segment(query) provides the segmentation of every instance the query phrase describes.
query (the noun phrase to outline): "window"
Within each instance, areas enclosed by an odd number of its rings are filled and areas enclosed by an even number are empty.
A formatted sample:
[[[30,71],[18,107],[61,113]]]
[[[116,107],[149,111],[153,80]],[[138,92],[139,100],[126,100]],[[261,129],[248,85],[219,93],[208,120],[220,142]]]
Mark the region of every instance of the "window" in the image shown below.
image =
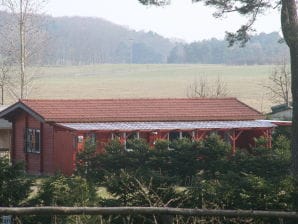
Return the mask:
[[[84,139],[84,136],[83,135],[79,135],[78,137],[77,135],[77,143],[83,143]]]
[[[180,133],[176,131],[173,131],[169,133],[169,140],[172,141],[178,140],[180,137]]]
[[[40,153],[41,148],[40,145],[40,131],[39,129],[27,128],[25,134],[25,151],[28,152],[36,153]]]
[[[88,133],[87,136],[87,138],[89,138],[92,144],[96,144],[96,133]]]

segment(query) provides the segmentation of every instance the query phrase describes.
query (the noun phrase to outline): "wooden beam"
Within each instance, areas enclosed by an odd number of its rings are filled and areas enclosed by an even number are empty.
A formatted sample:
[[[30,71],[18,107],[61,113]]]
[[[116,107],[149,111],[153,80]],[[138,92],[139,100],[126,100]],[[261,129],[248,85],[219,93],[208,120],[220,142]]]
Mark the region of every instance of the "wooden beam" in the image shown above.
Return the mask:
[[[183,138],[183,134],[182,131],[179,131],[179,139],[182,139]]]
[[[44,147],[45,149],[44,144],[44,126],[42,122],[40,122],[40,150],[39,148],[40,152],[40,173],[42,174],[44,171]]]
[[[26,146],[27,137],[28,121],[28,116],[26,113],[25,118],[25,126],[24,135],[25,137],[23,138],[24,144],[23,142],[25,157],[25,169],[27,173],[28,170],[29,165],[28,167],[29,160],[28,155],[28,154]]]
[[[163,139],[166,140],[164,139],[168,140],[169,138],[169,132],[168,132],[162,136],[161,135],[161,139]]]
[[[197,141],[201,141],[206,135],[208,131],[196,130],[197,134],[195,140]]]
[[[294,220],[298,220],[298,212],[294,211],[285,212],[285,211],[244,210],[231,210],[209,209],[197,209],[181,208],[159,207],[0,207],[0,215],[16,215],[20,216],[31,215],[134,215],[138,214],[147,215],[169,215],[173,216],[177,215],[184,216],[197,216],[220,217],[254,217],[252,218],[260,217],[283,218],[290,218]]]
[[[232,142],[232,155],[235,155],[236,151],[236,142],[237,140],[243,132],[243,130],[241,130],[237,133],[236,134],[237,130],[233,129],[232,132],[232,133],[231,135],[228,131],[227,133],[229,137]]]
[[[123,138],[124,148],[126,151],[127,147],[127,137],[126,132],[123,132]]]
[[[263,134],[266,140],[266,147],[269,149],[273,148],[272,147],[272,129],[270,128],[271,129],[267,129],[263,131]]]
[[[15,121],[12,121],[12,125],[11,140],[10,157],[11,157],[10,159],[12,164],[16,163],[15,162],[15,153],[16,147],[15,149],[16,145],[15,143],[16,139],[16,126]]]

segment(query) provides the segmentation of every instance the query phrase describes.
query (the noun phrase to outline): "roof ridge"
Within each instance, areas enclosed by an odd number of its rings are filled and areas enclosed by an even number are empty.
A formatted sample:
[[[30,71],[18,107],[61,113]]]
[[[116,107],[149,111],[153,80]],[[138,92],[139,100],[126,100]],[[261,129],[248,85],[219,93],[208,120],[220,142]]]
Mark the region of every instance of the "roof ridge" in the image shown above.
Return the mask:
[[[109,101],[136,100],[231,100],[231,99],[240,101],[235,97],[205,97],[189,98],[185,97],[181,98],[177,97],[172,98],[168,97],[170,98],[82,98],[58,99],[19,99],[19,102],[36,101]]]

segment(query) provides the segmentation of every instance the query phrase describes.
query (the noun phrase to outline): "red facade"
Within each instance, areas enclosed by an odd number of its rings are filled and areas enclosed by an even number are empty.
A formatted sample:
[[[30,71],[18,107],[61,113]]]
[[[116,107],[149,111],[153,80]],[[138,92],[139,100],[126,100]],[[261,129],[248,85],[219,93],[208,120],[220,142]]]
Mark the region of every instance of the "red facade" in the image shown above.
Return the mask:
[[[203,139],[212,132],[216,132],[232,145],[232,153],[235,153],[236,148],[248,148],[254,144],[254,138],[264,136],[267,140],[267,146],[271,148],[271,133],[273,126],[242,128],[208,128],[204,127],[188,129],[178,128],[167,129],[163,128],[159,129],[154,128],[140,129],[136,128],[124,129],[99,129],[88,129],[72,128],[67,125],[70,121],[78,122],[86,106],[85,101],[71,101],[73,104],[68,101],[50,100],[48,106],[46,100],[29,100],[25,103],[21,101],[13,105],[0,113],[0,116],[12,122],[12,145],[11,158],[13,162],[24,162],[26,171],[31,174],[53,174],[57,171],[67,175],[72,174],[75,168],[75,162],[76,154],[83,149],[86,137],[91,135],[96,138],[97,148],[98,153],[104,152],[105,145],[113,138],[117,137],[125,145],[126,141],[132,133],[137,133],[138,138],[146,139],[150,146],[154,147],[154,142],[158,139],[169,139],[171,132],[179,133],[179,136],[187,135],[194,141],[199,141]],[[129,110],[134,111],[134,108],[142,112],[141,121],[145,120],[145,112],[148,107],[143,101],[143,107],[137,104],[140,100],[133,101],[129,100],[130,104],[127,108],[123,108],[125,104],[121,101],[122,109],[124,114],[117,112],[113,104],[108,104],[108,100],[98,101],[96,105],[92,100],[93,109],[86,110],[81,122],[91,121],[95,123],[100,121],[102,125],[106,125],[104,118],[110,113],[106,112],[110,109],[116,114],[109,116],[107,122],[111,122],[112,116],[115,116],[115,120],[131,123],[133,116],[129,116]],[[212,115],[209,111],[211,117],[221,118],[216,113],[221,114],[223,120],[232,120],[230,112],[224,117],[225,111],[229,109],[229,101],[233,107],[239,108],[246,113],[241,114],[235,113],[236,121],[239,121],[240,115],[244,122],[253,120],[262,117],[256,111],[237,101],[230,99],[224,103],[225,107],[217,109]],[[179,118],[183,119],[180,114],[175,118],[177,111],[173,111],[180,106],[187,108],[192,113],[184,118],[188,123],[193,117],[197,119],[202,115],[195,109],[191,107],[193,103],[197,104],[198,110],[208,103],[212,105],[212,110],[214,110],[214,100],[199,100],[197,101],[186,99],[175,100],[175,108],[169,112],[177,124],[179,124]],[[168,106],[174,103],[169,103],[170,99],[165,100],[149,100],[150,103],[155,102],[151,109],[155,108],[156,112],[152,111],[148,112],[148,122],[146,124],[150,125],[156,121],[158,117],[166,122],[171,123],[168,117],[158,111],[158,105],[165,110],[165,106]],[[73,107],[77,107],[77,113],[64,108],[66,102]],[[202,118],[204,122],[209,122],[205,114]],[[101,102],[110,105],[103,108]],[[104,116],[98,115],[98,113],[103,110]],[[134,122],[138,122],[138,117],[136,117]],[[68,120],[62,120],[65,116]],[[73,113],[65,115],[66,112]],[[74,123],[77,124],[87,124],[85,123]],[[216,103],[221,101],[217,99]]]
[[[20,112],[13,121],[13,132],[12,143],[13,149],[11,152],[11,158],[13,162],[24,162],[27,172],[33,174],[52,174],[56,172],[60,171],[66,174],[70,174],[73,172],[74,164],[73,158],[74,158],[76,151],[73,144],[74,134],[67,130],[59,128],[54,125],[49,124],[41,122],[36,119],[29,114],[25,112]],[[24,130],[27,128],[32,128],[39,129],[41,133],[40,143],[41,149],[39,153],[30,152],[30,153],[25,151],[25,145]]]

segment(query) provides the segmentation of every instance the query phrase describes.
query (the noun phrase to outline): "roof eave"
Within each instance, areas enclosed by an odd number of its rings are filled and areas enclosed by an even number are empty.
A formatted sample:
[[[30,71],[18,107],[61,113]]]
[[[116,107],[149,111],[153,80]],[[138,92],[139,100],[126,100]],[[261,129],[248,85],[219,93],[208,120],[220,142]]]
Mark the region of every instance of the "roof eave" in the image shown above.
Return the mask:
[[[19,101],[14,104],[10,106],[4,110],[0,112],[0,118],[3,118],[7,120],[9,119],[9,115],[15,111],[15,110],[20,109],[26,112],[39,121],[44,123],[45,121],[45,119],[39,114],[33,110],[25,104],[23,102]]]

